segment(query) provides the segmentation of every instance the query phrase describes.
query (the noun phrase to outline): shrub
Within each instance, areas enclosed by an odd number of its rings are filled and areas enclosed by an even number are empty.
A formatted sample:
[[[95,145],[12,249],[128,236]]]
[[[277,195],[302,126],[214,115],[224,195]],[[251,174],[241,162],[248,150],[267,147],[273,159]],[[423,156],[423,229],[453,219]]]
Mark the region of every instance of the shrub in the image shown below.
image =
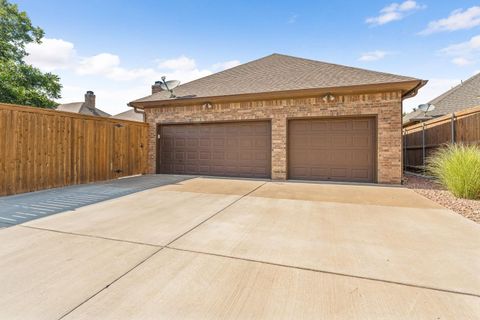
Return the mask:
[[[480,147],[473,145],[469,146],[461,144],[452,144],[444,147],[435,152],[427,161],[427,169],[434,177],[457,197],[471,199],[476,199],[480,198]]]

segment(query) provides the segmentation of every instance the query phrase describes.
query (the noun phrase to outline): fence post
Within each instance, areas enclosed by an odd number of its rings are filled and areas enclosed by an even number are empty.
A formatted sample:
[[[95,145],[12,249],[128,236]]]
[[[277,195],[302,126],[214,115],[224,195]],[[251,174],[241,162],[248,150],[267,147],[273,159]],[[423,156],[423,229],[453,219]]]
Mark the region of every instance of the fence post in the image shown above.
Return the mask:
[[[451,118],[451,140],[452,144],[455,143],[455,113],[452,113]]]
[[[425,172],[425,123],[422,123],[422,157],[423,169]]]

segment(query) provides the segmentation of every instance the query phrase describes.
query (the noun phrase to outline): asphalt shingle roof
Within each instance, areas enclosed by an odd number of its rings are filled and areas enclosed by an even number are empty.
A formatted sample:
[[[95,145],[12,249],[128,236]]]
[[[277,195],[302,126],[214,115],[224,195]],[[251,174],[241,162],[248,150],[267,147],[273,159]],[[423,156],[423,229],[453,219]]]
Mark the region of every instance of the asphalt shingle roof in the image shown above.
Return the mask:
[[[210,97],[262,93],[308,89],[345,87],[359,85],[379,84],[420,80],[415,78],[374,71],[317,61],[278,54],[274,54],[186,83],[175,88],[176,99]],[[132,102],[144,102],[172,100],[169,92],[161,91]]]
[[[111,115],[97,108],[89,108],[84,105],[84,102],[72,102],[74,103],[61,104],[57,106],[56,110],[69,112],[87,115],[99,116],[106,117],[110,117]]]
[[[403,123],[405,124],[418,118],[427,117],[431,118],[440,116],[459,111],[480,105],[480,72],[465,81],[442,94],[429,102],[435,106],[435,109],[426,113],[418,110],[411,112],[403,117]]]
[[[123,120],[127,120],[134,121],[144,122],[144,117],[142,113],[137,113],[132,109],[112,116],[112,118]]]

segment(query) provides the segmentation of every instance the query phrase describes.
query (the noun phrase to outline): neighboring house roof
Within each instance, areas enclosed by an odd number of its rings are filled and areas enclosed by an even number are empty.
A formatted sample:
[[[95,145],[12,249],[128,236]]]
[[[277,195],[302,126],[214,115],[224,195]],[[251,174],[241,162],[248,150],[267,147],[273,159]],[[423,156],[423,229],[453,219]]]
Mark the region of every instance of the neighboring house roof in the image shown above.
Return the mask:
[[[356,68],[278,54],[273,54],[266,57],[256,60],[186,83],[174,89],[176,98],[170,98],[170,93],[166,91],[158,92],[146,97],[133,101],[132,104],[137,105],[142,102],[169,101],[192,98],[197,98],[231,96],[246,94],[252,94],[323,88],[332,88],[393,83],[412,81],[420,82],[421,80],[414,78]]]
[[[144,122],[144,115],[141,113],[133,111],[135,110],[133,109],[126,111],[113,116],[112,117],[117,119]]]
[[[84,102],[72,102],[74,103],[61,104],[57,106],[56,110],[61,111],[71,112],[80,114],[98,116],[106,117],[110,117],[111,115],[97,108],[91,108],[84,106]]]
[[[85,95],[85,102],[75,102],[71,103],[61,104],[57,106],[56,110],[61,111],[70,112],[80,114],[105,117],[110,117],[111,115],[95,107],[95,99],[96,101],[95,95],[93,91],[87,91]]]
[[[403,121],[404,125],[407,124],[426,120],[451,113],[452,113],[480,105],[480,72],[465,81],[445,92],[428,103],[435,105],[435,109],[426,113],[419,110],[411,112],[403,117]]]
[[[83,104],[83,102],[75,102],[71,103],[61,104],[56,107],[56,110],[61,111],[63,111],[75,113],[80,113],[81,108]]]

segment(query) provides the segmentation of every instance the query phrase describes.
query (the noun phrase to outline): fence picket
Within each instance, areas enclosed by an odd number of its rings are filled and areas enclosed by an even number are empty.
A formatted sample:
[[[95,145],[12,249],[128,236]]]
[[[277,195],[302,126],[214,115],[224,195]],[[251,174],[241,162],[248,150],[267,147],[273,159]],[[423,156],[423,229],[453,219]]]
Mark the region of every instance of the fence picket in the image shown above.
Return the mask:
[[[66,112],[6,104],[0,104],[0,192],[0,196],[76,184],[112,179],[116,177],[146,173],[147,167],[148,124],[144,123],[82,115]],[[120,125],[122,129],[122,134],[116,134],[114,129]]]

